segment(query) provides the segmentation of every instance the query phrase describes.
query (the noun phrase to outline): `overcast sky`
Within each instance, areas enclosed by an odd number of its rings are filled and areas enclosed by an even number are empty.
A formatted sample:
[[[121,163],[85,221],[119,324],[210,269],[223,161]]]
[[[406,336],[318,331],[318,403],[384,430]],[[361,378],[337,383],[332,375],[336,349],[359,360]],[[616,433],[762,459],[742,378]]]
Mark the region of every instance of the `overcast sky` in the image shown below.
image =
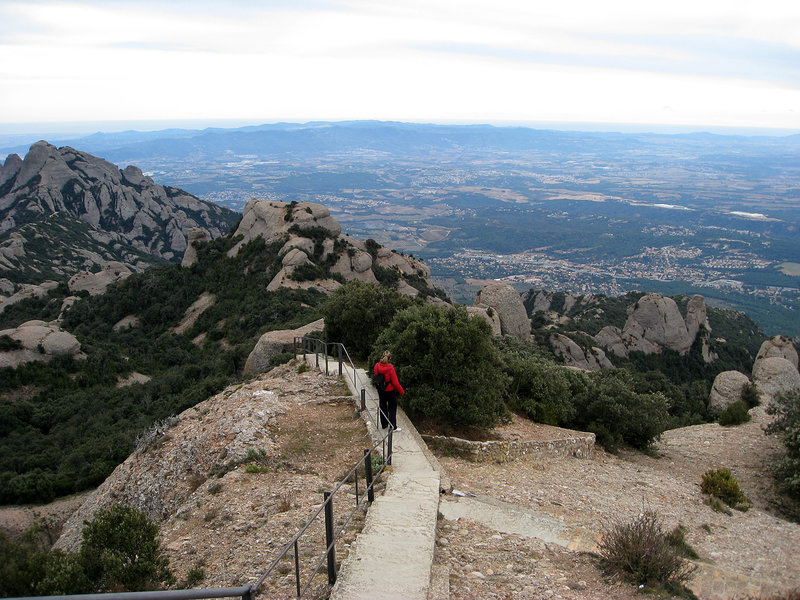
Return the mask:
[[[203,1],[179,2],[0,0],[0,123],[123,120],[230,119],[253,122],[365,119],[441,122],[589,122],[800,129],[800,1],[796,0],[490,0]]]

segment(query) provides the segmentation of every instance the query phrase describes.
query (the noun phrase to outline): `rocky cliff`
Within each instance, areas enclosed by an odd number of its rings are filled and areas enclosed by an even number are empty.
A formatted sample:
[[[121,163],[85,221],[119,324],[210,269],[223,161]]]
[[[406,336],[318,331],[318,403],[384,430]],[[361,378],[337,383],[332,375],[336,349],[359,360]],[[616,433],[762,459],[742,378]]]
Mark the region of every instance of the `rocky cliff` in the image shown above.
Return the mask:
[[[356,279],[370,283],[391,283],[403,294],[414,296],[421,292],[430,293],[434,291],[429,281],[430,271],[424,263],[410,256],[406,256],[381,246],[372,240],[364,242],[343,234],[341,227],[325,206],[308,202],[285,202],[253,199],[245,206],[241,221],[233,234],[242,238],[229,252],[234,257],[244,245],[259,236],[269,243],[283,243],[280,250],[281,268],[268,286],[268,290],[274,290],[282,287],[312,289],[330,293],[344,282]],[[190,264],[191,260],[186,260],[183,264]]]
[[[187,248],[187,235],[190,228],[202,228],[213,238],[225,234],[238,217],[235,212],[195,197],[179,189],[157,185],[134,165],[122,169],[102,159],[69,147],[57,148],[41,140],[33,145],[24,160],[12,153],[0,168],[0,275],[4,270],[15,283],[32,283],[106,265],[110,261],[120,261],[141,269],[150,260],[179,260]]]

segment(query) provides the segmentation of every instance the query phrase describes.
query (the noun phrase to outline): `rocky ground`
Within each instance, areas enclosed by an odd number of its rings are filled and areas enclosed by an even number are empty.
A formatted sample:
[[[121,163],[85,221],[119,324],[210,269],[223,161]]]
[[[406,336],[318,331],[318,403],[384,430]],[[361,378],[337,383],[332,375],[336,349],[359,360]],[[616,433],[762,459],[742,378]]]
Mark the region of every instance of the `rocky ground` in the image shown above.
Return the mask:
[[[686,528],[686,540],[699,554],[701,563],[763,583],[762,590],[800,586],[800,556],[797,551],[800,527],[777,514],[781,502],[765,463],[780,448],[777,440],[761,431],[767,417],[758,407],[751,422],[731,429],[709,424],[665,432],[653,456],[628,451],[615,456],[598,449],[592,459],[563,459],[545,462],[519,461],[502,464],[478,464],[443,456],[439,458],[458,491],[499,500],[555,518],[573,532],[585,550],[591,549],[591,539],[616,520],[627,521],[647,509],[657,512],[668,532],[680,524]],[[567,598],[577,600],[632,597],[636,590],[626,585],[605,581],[592,555],[518,536],[501,534],[477,523],[462,520],[440,521],[437,560],[450,565],[451,598]],[[729,467],[754,506],[749,512],[732,511],[729,516],[708,506],[700,489],[702,474],[709,469]],[[534,424],[517,422],[512,429],[524,437],[542,435]]]
[[[797,551],[800,526],[778,515],[780,498],[764,463],[780,448],[777,440],[761,431],[767,416],[756,408],[753,422],[729,429],[710,424],[666,432],[652,456],[632,452],[613,455],[597,450],[593,458],[480,464],[445,456],[438,457],[457,491],[523,508],[556,520],[580,542],[570,549],[530,537],[504,533],[478,521],[440,519],[435,560],[448,566],[451,598],[544,598],[582,600],[642,597],[633,585],[604,578],[591,551],[598,534],[615,519],[628,520],[644,510],[655,510],[669,530],[681,523],[704,564],[772,585],[790,587],[800,584],[800,559]],[[238,415],[263,409],[268,398],[272,409],[261,445],[270,451],[262,460],[236,466],[226,472],[201,480],[176,512],[161,523],[162,541],[179,582],[203,575],[194,585],[225,586],[256,582],[284,545],[321,505],[322,493],[347,473],[368,444],[366,430],[337,379],[285,367],[211,399],[180,419],[186,426],[199,427],[203,420],[236,408]],[[707,469],[729,467],[755,506],[748,512],[719,513],[708,507],[700,490],[701,476]],[[0,511],[0,526],[19,530],[37,517],[49,517],[52,528],[83,499],[74,497],[46,507],[7,508]],[[494,437],[505,439],[541,439],[565,433],[518,419],[494,432]],[[261,597],[294,597],[293,563],[285,559],[265,584]],[[324,538],[320,525],[314,524],[299,551],[304,572],[313,569]],[[340,526],[355,503],[352,484],[335,501],[335,518]],[[342,561],[364,515],[356,510],[341,545],[337,546],[337,562]],[[323,565],[306,597],[321,597],[326,589]],[[456,501],[450,494],[442,502]]]

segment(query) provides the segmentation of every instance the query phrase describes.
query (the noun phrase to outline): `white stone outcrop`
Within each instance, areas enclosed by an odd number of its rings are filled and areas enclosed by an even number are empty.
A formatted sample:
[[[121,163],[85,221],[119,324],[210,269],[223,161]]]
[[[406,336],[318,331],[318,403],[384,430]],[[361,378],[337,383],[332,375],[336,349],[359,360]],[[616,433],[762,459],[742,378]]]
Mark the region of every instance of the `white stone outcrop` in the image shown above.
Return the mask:
[[[81,346],[78,340],[71,334],[62,330],[55,324],[37,320],[33,320],[24,323],[15,328],[0,331],[0,337],[6,336],[18,342],[22,346],[18,349],[0,352],[0,367],[8,367],[15,368],[23,364],[34,361],[49,361],[55,356],[69,355],[75,358],[86,358],[81,352]]]
[[[785,358],[775,356],[758,359],[754,364],[753,371],[753,380],[762,395],[772,398],[784,393],[800,392],[800,373],[793,363]]]
[[[717,375],[713,383],[709,398],[709,408],[717,414],[722,412],[729,406],[737,401],[741,400],[743,387],[750,382],[749,378],[740,372],[736,371],[725,371]]]
[[[791,339],[785,336],[777,335],[763,342],[756,357],[756,362],[761,359],[765,358],[778,357],[787,359],[796,367],[798,367],[798,353]]]
[[[486,305],[475,305],[477,306],[466,307],[468,312],[472,316],[479,316],[487,321],[494,336],[498,336],[502,334],[502,328],[498,313],[490,307]]]
[[[563,360],[566,366],[588,371],[594,371],[613,366],[601,348],[593,347],[586,352],[572,339],[562,334],[554,333],[549,338],[555,354]]]
[[[302,327],[292,330],[269,331],[261,336],[248,357],[243,370],[243,375],[251,375],[267,371],[270,367],[270,361],[274,355],[292,348],[295,338],[304,336],[315,331],[322,331],[324,327],[324,319],[320,319]]]
[[[38,285],[30,284],[21,284],[15,293],[8,297],[4,298],[0,297],[0,313],[4,310],[6,306],[9,306],[27,298],[34,297],[44,297],[50,290],[55,289],[58,285],[57,281],[47,280]]]
[[[198,261],[197,251],[194,245],[196,243],[201,244],[210,240],[211,238],[207,230],[200,227],[190,227],[187,232],[187,244],[181,264],[182,267],[190,267]]]
[[[229,256],[235,256],[243,245],[260,236],[269,244],[281,242],[282,246],[279,252],[283,266],[268,285],[267,290],[275,290],[281,287],[311,289],[329,293],[340,287],[341,283],[332,278],[323,280],[295,281],[292,277],[294,270],[302,265],[323,263],[328,264],[332,275],[340,275],[346,282],[355,279],[368,283],[378,283],[372,267],[395,270],[403,277],[420,277],[426,280],[430,277],[429,268],[421,261],[382,247],[368,249],[366,243],[341,233],[342,228],[324,205],[308,202],[286,202],[252,199],[245,207],[241,221],[234,235],[241,235],[242,239],[229,251]],[[413,296],[418,295],[419,291],[401,278],[395,286],[400,293]]]
[[[68,282],[68,287],[71,293],[76,293],[80,291],[86,291],[91,295],[98,295],[104,293],[107,287],[113,283],[123,280],[129,276],[133,272],[125,265],[117,261],[113,261],[106,264],[103,269],[98,272],[94,273],[84,271],[76,274],[71,277]]]
[[[513,287],[505,283],[495,282],[487,285],[479,291],[473,306],[484,306],[489,307],[498,314],[500,321],[502,334],[510,336],[520,340],[530,340],[531,324],[520,295]]]

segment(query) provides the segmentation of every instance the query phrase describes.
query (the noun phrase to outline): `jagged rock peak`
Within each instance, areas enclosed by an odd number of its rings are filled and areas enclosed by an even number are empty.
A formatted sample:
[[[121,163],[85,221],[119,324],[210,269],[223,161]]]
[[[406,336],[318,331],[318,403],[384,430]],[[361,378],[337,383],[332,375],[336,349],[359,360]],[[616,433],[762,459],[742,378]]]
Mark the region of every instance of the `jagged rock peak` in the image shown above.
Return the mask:
[[[108,161],[69,147],[57,148],[43,140],[34,144],[22,162],[15,155],[9,156],[0,174],[0,233],[37,221],[44,215],[58,214],[87,223],[94,229],[120,234],[123,240],[138,250],[163,259],[174,260],[182,256],[187,246],[187,233],[190,227],[203,227],[213,238],[225,234],[237,216],[233,211],[195,197],[184,191],[156,184],[135,166],[129,166],[122,170]]]
[[[369,283],[378,283],[374,270],[375,267],[394,270],[401,276],[396,285],[399,292],[409,295],[417,295],[418,291],[405,281],[403,277],[419,277],[427,282],[430,275],[430,269],[419,260],[373,244],[368,247],[367,243],[342,234],[342,228],[326,207],[320,204],[308,202],[286,202],[257,199],[253,199],[245,206],[241,221],[233,235],[243,237],[228,253],[234,257],[242,246],[259,236],[269,243],[283,242],[279,255],[282,261],[281,270],[270,283],[267,289],[272,290],[282,287],[299,288],[314,288],[329,294],[340,286],[339,277],[347,281],[357,279]],[[291,277],[297,269],[318,262],[330,264],[331,278],[322,280],[298,281]]]

